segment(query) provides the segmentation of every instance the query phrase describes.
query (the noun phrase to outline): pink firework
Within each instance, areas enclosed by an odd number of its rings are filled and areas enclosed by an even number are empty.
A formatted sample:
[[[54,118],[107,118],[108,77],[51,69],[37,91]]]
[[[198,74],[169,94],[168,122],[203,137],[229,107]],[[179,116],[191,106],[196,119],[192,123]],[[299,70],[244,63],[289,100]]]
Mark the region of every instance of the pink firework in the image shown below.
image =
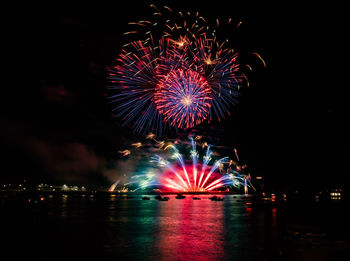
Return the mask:
[[[211,104],[211,89],[204,77],[197,72],[192,70],[185,70],[180,69],[172,71],[168,74],[160,79],[159,83],[157,86],[154,98],[157,110],[164,118],[164,120],[169,122],[171,126],[175,126],[178,128],[190,128],[206,120],[210,114]]]

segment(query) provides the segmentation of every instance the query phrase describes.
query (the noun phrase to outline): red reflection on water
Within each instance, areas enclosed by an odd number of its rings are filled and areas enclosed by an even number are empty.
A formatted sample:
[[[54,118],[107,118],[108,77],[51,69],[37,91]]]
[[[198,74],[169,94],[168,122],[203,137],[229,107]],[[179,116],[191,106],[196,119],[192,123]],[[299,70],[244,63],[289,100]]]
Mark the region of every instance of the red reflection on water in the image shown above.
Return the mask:
[[[253,208],[247,207],[246,210],[247,215],[249,215],[251,213],[252,209]]]
[[[224,240],[223,229],[224,225],[223,202],[215,202],[203,197],[201,200],[195,201],[188,195],[185,200],[180,200],[172,199],[166,204],[160,205],[160,236],[158,246],[161,257],[160,260],[222,260],[224,256],[224,251],[223,246]]]
[[[272,213],[271,217],[272,217],[271,223],[272,229],[272,239],[273,239],[272,243],[273,249],[277,250],[280,249],[280,244],[278,228],[277,217],[277,208],[275,207],[273,208],[272,209]]]

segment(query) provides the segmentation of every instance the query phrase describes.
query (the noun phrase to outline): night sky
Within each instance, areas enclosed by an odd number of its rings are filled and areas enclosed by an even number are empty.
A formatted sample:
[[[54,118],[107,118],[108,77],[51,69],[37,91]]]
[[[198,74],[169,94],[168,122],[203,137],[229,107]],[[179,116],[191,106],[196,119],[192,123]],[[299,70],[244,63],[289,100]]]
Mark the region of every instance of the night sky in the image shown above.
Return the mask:
[[[214,25],[216,18],[229,17],[243,22],[235,36],[237,41],[232,43],[255,69],[248,74],[250,86],[243,89],[237,106],[231,108],[231,115],[223,121],[197,128],[198,132],[208,136],[215,136],[218,143],[238,148],[241,157],[246,162],[253,176],[264,176],[267,184],[272,187],[291,188],[297,187],[320,188],[347,184],[347,148],[345,144],[347,132],[345,126],[349,118],[345,111],[347,83],[343,81],[341,70],[344,58],[345,18],[341,7],[319,6],[305,6],[296,2],[290,5],[272,6],[243,6],[219,0],[215,5],[203,5],[203,1],[166,1],[166,5],[178,11],[197,11]],[[23,178],[31,182],[46,182],[108,185],[117,173],[120,160],[119,150],[125,149],[130,143],[141,139],[127,127],[121,127],[121,121],[112,117],[111,108],[106,100],[107,72],[106,67],[113,64],[126,39],[121,34],[129,29],[127,23],[152,17],[152,10],[148,8],[149,2],[137,1],[116,1],[113,6],[93,3],[78,7],[57,5],[32,7],[31,12],[21,11],[14,35],[18,46],[15,73],[18,77],[6,88],[3,103],[0,138],[4,170],[1,175],[0,182],[22,182]],[[249,57],[248,52],[258,52],[266,62],[266,68],[257,60]]]

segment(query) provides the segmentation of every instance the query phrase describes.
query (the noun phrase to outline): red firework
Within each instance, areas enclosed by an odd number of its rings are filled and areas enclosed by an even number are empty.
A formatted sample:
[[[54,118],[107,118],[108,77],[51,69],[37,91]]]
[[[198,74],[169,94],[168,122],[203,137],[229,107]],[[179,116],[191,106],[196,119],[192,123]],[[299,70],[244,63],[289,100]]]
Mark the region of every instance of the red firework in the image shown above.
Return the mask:
[[[172,71],[168,74],[160,79],[156,89],[154,100],[157,109],[164,118],[164,120],[170,122],[170,125],[179,128],[190,128],[197,124],[199,124],[208,118],[210,114],[211,104],[211,89],[204,77],[197,72],[192,70],[185,70],[180,69]]]

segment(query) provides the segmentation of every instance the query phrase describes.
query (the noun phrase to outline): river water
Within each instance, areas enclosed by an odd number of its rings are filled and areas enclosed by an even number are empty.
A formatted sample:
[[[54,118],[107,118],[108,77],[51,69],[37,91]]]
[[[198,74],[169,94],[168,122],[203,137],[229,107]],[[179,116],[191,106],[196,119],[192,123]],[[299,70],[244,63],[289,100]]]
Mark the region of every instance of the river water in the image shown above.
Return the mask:
[[[201,200],[193,200],[191,195],[186,195],[186,199],[176,199],[174,195],[169,195],[170,201],[157,201],[153,195],[149,195],[150,200],[141,200],[142,194],[129,199],[122,199],[117,195],[105,193],[101,194],[48,194],[42,195],[1,195],[1,220],[2,238],[6,239],[3,250],[8,251],[13,257],[26,258],[32,257],[36,260],[212,260],[349,260],[349,215],[346,211],[346,205],[341,202],[311,202],[304,203],[287,201],[278,203],[263,202],[252,196],[236,195],[224,195],[224,201],[210,201],[208,195],[200,195]]]

